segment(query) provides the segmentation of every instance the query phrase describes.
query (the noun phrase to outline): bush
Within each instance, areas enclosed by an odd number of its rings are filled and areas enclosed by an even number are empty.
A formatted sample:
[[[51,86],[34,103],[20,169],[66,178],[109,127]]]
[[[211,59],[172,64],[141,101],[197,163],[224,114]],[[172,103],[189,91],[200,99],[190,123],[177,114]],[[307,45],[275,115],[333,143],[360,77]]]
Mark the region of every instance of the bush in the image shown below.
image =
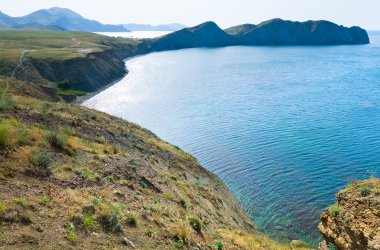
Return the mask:
[[[189,220],[189,222],[191,226],[195,231],[200,232],[201,232],[202,228],[202,224],[200,220],[198,218],[194,217],[190,217]]]
[[[99,207],[99,213],[98,220],[103,227],[105,231],[117,233],[122,231],[120,224],[120,221],[122,217],[122,209],[121,205],[109,204],[100,204]]]
[[[370,195],[371,191],[367,186],[365,186],[360,189],[361,196],[365,197],[369,195]]]
[[[39,201],[39,204],[43,206],[51,206],[51,202],[52,203],[50,198],[46,196],[42,196]]]
[[[50,154],[44,151],[36,151],[32,152],[29,159],[32,165],[27,169],[26,173],[30,175],[43,177],[47,177],[51,175],[51,171],[50,166],[52,162],[52,158]]]
[[[330,207],[330,212],[335,216],[337,216],[340,212],[341,210],[338,205],[332,205],[334,206]]]
[[[155,233],[153,229],[149,228],[146,233],[148,237],[152,237],[150,238],[154,237]]]
[[[0,98],[0,111],[7,111],[12,110],[16,108],[16,102],[10,97],[12,96],[6,95],[1,95]]]
[[[24,208],[27,208],[28,207],[28,203],[26,199],[20,198],[18,198],[14,200],[14,202],[15,204],[20,206]]]
[[[187,207],[187,203],[184,199],[180,199],[180,201],[179,202],[182,207],[186,209]]]
[[[95,227],[96,227],[97,223],[96,219],[92,216],[90,215],[86,215],[83,217],[82,224],[83,222],[83,227],[86,229],[91,229]]]
[[[129,213],[127,214],[126,215],[125,221],[128,225],[132,226],[136,226],[137,224],[137,219],[136,215],[132,214],[133,213]]]
[[[223,243],[221,241],[217,241],[215,244],[216,249],[219,250],[223,250]]]
[[[0,148],[6,146],[10,136],[10,130],[9,126],[8,126],[5,124],[0,124]]]
[[[49,141],[51,145],[59,149],[64,150],[67,145],[68,139],[69,139],[68,135],[62,133],[58,133],[54,131],[50,131],[47,136],[47,140]]]
[[[65,227],[68,240],[72,241],[70,242],[75,242],[77,239],[78,238],[75,231],[75,225],[72,223],[67,223]]]

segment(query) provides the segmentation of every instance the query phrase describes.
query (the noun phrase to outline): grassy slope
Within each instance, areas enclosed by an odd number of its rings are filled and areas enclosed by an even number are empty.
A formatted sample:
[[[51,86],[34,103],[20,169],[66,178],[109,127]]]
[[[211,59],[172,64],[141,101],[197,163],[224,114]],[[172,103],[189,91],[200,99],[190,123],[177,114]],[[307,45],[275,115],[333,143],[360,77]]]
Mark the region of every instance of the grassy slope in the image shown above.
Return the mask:
[[[7,59],[16,62],[20,55],[20,50],[36,50],[29,52],[29,56],[38,58],[49,59],[53,58],[64,60],[82,56],[82,54],[78,48],[85,49],[89,51],[98,51],[107,47],[101,43],[109,42],[122,44],[125,43],[135,43],[135,41],[131,39],[127,39],[113,38],[86,32],[68,32],[46,31],[30,31],[26,30],[18,31],[0,31],[0,59]],[[77,45],[78,46],[70,47],[70,46]]]
[[[256,232],[254,228],[226,188],[217,177],[203,169],[191,155],[161,140],[150,132],[138,126],[106,114],[75,105],[53,102],[41,101],[32,96],[45,99],[49,96],[32,84],[27,85],[3,77],[0,81],[0,91],[6,87],[6,79],[10,86],[8,90],[12,95],[3,95],[0,99],[0,248],[6,249],[55,248],[92,248],[96,246],[102,248],[122,248],[125,235],[138,249],[158,249],[187,248],[198,245],[202,249],[212,248],[216,242],[222,242],[225,249],[290,249],[289,245],[278,243]],[[197,228],[199,219],[201,230]]]

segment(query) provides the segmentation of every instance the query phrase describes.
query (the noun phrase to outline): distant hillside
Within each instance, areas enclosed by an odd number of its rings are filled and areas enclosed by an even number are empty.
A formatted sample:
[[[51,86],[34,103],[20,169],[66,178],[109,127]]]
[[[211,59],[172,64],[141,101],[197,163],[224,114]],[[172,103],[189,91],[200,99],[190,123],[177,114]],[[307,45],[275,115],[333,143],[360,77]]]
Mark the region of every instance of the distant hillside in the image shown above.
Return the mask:
[[[0,29],[27,29],[50,30],[84,31],[89,32],[127,32],[127,29],[121,25],[104,25],[99,22],[92,20],[87,19],[76,13],[68,9],[53,7],[55,8],[39,10],[28,15],[21,17],[11,17],[5,14],[0,12]]]
[[[264,22],[263,22],[249,30],[242,29],[243,33],[238,33],[239,39],[238,43],[241,45],[331,45],[354,44],[365,44],[369,43],[369,40],[367,32],[359,27],[355,27],[347,28],[328,21],[318,21],[296,22],[288,21],[280,19],[274,19]]]
[[[318,21],[296,22],[277,19],[273,19],[256,25],[252,24],[245,24],[229,28],[223,31],[214,22],[207,22],[197,26],[180,30],[158,38],[150,40],[146,40],[147,47],[154,51],[159,51],[185,48],[206,47],[219,47],[235,45],[259,45],[263,46],[284,45],[338,45],[369,44],[369,38],[367,32],[359,27],[355,27],[347,28],[328,21]]]
[[[187,27],[186,26],[178,23],[168,24],[159,25],[155,26],[148,24],[139,24],[132,23],[128,24],[124,24],[123,26],[127,29],[131,31],[177,31]]]
[[[232,45],[234,44],[234,40],[232,36],[228,35],[213,22],[207,22],[191,28],[186,28],[169,34],[156,39],[149,40],[152,51],[160,51],[165,50],[186,48],[205,47],[218,47]]]

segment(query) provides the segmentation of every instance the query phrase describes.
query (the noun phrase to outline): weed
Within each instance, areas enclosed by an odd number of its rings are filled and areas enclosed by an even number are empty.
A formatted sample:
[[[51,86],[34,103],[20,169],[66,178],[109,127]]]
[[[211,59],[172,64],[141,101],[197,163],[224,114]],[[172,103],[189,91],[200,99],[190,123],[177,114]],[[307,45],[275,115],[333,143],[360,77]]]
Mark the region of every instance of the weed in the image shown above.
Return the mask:
[[[187,203],[182,197],[179,202],[181,206],[185,209],[187,208]]]
[[[50,198],[46,196],[42,196],[39,200],[39,204],[43,206],[51,206],[52,202]]]
[[[53,146],[59,149],[63,150],[67,146],[68,140],[69,139],[68,135],[67,135],[63,133],[57,133],[56,131],[52,131],[47,134],[46,138],[50,143]]]
[[[331,206],[329,210],[330,210],[331,213],[335,216],[337,216],[340,212],[341,210],[338,205],[335,205]]]
[[[97,223],[96,219],[93,216],[89,215],[85,215],[82,220],[83,226],[86,230],[91,229],[96,227]]]
[[[189,234],[186,223],[179,223],[179,224],[173,227],[171,231],[172,234],[175,239],[180,240],[183,242],[184,242],[188,239],[189,235]]]
[[[0,125],[0,147],[4,147],[6,146],[10,136],[10,132],[9,127],[4,124],[5,125],[1,124],[3,125]]]
[[[75,225],[72,223],[67,223],[65,227],[68,240],[72,242],[78,241],[77,240],[78,238],[75,231]]]
[[[122,231],[120,224],[120,221],[123,215],[122,212],[122,206],[118,204],[100,204],[99,207],[99,213],[98,220],[106,231],[117,233]]]
[[[214,244],[217,250],[223,250],[223,243],[220,241],[216,241],[218,242],[214,242],[216,243]]]
[[[195,217],[191,217],[188,219],[191,226],[195,231],[200,232],[201,232],[202,228],[202,224],[200,220],[201,219],[199,219]]]
[[[29,167],[26,172],[31,175],[37,176],[46,177],[51,175],[51,171],[50,167],[52,160],[52,158],[50,154],[44,151],[40,150],[38,151],[33,151],[31,154],[29,159],[32,164],[33,165]]]
[[[370,195],[371,191],[367,186],[364,186],[360,188],[360,192],[361,196],[365,197],[369,195]]]
[[[120,185],[124,185],[123,186],[128,184],[127,180],[123,179],[120,179],[119,182]]]
[[[24,208],[27,208],[28,207],[28,203],[26,199],[20,198],[18,198],[14,200],[14,202],[15,204],[20,206]]]
[[[177,249],[183,249],[185,245],[183,240],[179,239],[178,239],[176,240],[175,240],[174,244],[174,248]]]
[[[132,214],[133,213],[130,213],[126,214],[125,222],[130,226],[136,226],[137,224],[137,219],[136,215]]]
[[[154,237],[155,233],[153,229],[149,228],[146,233],[148,237],[152,237],[150,238]]]
[[[108,177],[107,175],[107,179],[111,182],[112,182],[116,179],[115,178],[113,175],[109,175]]]
[[[5,94],[0,96],[0,111],[7,111],[14,110],[16,107],[16,103],[12,98],[11,96]]]

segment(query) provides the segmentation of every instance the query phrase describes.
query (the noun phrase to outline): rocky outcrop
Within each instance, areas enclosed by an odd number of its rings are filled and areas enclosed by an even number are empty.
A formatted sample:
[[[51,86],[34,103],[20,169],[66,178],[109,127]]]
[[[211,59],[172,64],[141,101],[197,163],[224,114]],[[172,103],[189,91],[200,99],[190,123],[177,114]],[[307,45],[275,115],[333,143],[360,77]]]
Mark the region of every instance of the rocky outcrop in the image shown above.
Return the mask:
[[[371,250],[376,250],[380,249],[380,179],[372,178],[362,182],[354,182],[345,189],[341,191],[337,194],[337,203],[321,214],[320,218],[321,222],[318,227],[326,242],[334,244],[338,249],[349,250],[349,249],[362,250],[370,249]]]

